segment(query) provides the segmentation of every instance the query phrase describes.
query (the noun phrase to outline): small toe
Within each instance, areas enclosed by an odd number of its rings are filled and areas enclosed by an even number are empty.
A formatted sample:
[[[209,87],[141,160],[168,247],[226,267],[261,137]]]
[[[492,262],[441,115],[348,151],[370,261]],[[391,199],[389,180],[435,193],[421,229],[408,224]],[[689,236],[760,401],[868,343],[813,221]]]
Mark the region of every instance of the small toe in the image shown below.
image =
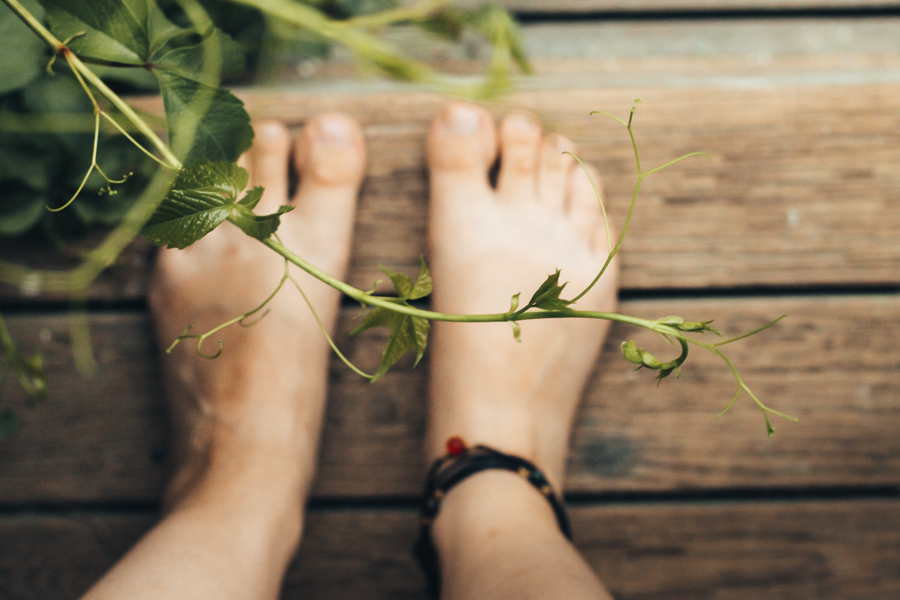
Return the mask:
[[[568,176],[575,162],[571,155],[565,153],[574,153],[576,147],[569,139],[553,133],[544,136],[541,143],[538,170],[538,185],[537,196],[539,203],[551,209],[560,210],[564,209]]]
[[[498,196],[505,201],[516,202],[534,200],[536,193],[536,179],[539,151],[541,143],[541,126],[537,119],[528,113],[516,112],[506,117],[500,126],[500,170],[498,175],[497,190]]]

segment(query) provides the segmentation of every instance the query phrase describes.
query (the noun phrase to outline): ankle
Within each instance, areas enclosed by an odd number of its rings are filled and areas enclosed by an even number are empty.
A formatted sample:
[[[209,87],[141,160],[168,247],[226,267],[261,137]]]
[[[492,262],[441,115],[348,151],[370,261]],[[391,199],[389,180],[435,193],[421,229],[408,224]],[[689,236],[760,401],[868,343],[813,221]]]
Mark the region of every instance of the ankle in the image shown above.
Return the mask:
[[[490,470],[474,474],[453,488],[442,501],[440,512],[434,521],[433,530],[434,542],[443,563],[460,552],[467,552],[515,532],[517,537],[524,533],[529,537],[565,538],[548,500],[521,476],[513,472],[498,470]]]

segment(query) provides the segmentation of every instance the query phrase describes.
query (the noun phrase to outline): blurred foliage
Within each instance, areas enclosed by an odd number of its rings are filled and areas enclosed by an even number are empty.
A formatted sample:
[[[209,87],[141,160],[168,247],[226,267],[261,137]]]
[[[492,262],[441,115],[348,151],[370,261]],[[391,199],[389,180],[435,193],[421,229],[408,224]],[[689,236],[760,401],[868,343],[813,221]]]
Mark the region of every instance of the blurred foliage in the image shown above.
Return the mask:
[[[145,188],[154,165],[142,152],[104,122],[96,155],[103,169],[113,180],[134,172],[125,183],[111,186],[98,174],[93,172],[78,200],[66,210],[54,213],[45,209],[62,206],[74,193],[89,165],[93,131],[92,106],[63,60],[54,63],[55,76],[48,72],[51,50],[6,7],[0,2],[0,237],[18,237],[36,230],[56,245],[85,235],[93,227],[117,224]],[[329,39],[318,32],[266,15],[254,7],[221,0],[197,0],[217,28],[222,51],[222,82],[247,85],[278,73],[285,55],[296,61],[327,58],[340,31]],[[401,9],[398,0],[305,0],[301,3],[340,23],[367,18],[376,37],[388,24],[413,24],[431,35],[457,41],[466,27],[486,37],[492,44],[508,46],[500,58],[495,55],[490,75],[496,82],[496,92],[508,86],[507,63],[513,62],[528,70],[514,32],[514,24],[506,13],[494,7],[463,11],[436,1],[432,10],[406,18],[396,18]],[[117,93],[159,93],[160,83],[148,70],[92,61],[91,68]],[[21,0],[28,10],[51,27],[61,40],[81,32],[58,16],[68,7],[64,0]],[[417,64],[397,61],[389,54],[386,60],[374,59],[375,66],[388,76],[438,85]],[[187,28],[194,27],[183,9],[183,0],[159,0],[155,2],[173,24]],[[96,57],[96,41],[89,36],[75,36],[69,45],[77,54]],[[361,30],[348,28],[347,38]],[[357,59],[367,59],[354,49]],[[42,6],[50,7],[49,16]]]

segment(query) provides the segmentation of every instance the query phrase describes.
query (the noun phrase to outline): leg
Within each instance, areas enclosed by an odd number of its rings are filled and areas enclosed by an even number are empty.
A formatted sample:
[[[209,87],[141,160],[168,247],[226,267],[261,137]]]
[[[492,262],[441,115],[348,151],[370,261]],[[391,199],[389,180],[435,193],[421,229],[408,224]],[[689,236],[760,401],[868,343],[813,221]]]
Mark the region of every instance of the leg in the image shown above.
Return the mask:
[[[573,145],[561,136],[542,134],[539,124],[527,114],[514,114],[503,121],[498,134],[488,113],[472,105],[452,104],[436,120],[429,135],[428,157],[431,180],[430,248],[436,310],[448,312],[501,312],[508,309],[511,295],[521,292],[526,300],[557,267],[571,297],[582,290],[599,271],[607,255],[606,236],[595,194],[579,166],[563,152]],[[579,320],[522,322],[522,344],[515,343],[509,324],[436,324],[431,347],[431,402],[426,449],[429,461],[442,454],[446,438],[459,434],[469,445],[482,444],[528,459],[542,469],[556,490],[561,490],[570,428],[577,403],[606,334],[608,322]],[[576,550],[561,534],[549,505],[541,495],[518,475],[501,471],[485,471],[471,476],[448,493],[432,530],[441,565],[444,599],[609,598],[608,593]],[[576,306],[584,310],[612,311],[616,302],[616,261],[604,277]],[[498,137],[501,165],[496,191],[489,186],[486,174],[497,153]]]
[[[86,598],[276,599],[285,569],[298,544],[303,526],[303,505],[313,477],[324,406],[329,347],[297,290],[286,288],[269,304],[269,313],[252,327],[233,326],[221,332],[225,350],[217,360],[202,359],[189,339],[161,359],[175,418],[178,468],[166,492],[164,518],[87,594]],[[160,252],[149,299],[161,345],[166,347],[190,322],[199,333],[256,307],[273,291],[285,269],[281,258],[227,223],[187,250]],[[292,202],[297,208],[283,217],[279,235],[287,245],[329,273],[342,276],[348,260],[356,196],[364,167],[363,139],[357,126],[344,116],[330,115],[309,122],[294,148],[302,184]],[[251,184],[267,187],[257,211],[267,213],[288,201],[288,162],[290,143],[286,130],[276,123],[259,125],[254,148],[241,161],[251,172]],[[304,274],[295,274],[325,324],[333,328],[338,312],[338,293]],[[215,353],[215,341],[211,339],[205,352]]]

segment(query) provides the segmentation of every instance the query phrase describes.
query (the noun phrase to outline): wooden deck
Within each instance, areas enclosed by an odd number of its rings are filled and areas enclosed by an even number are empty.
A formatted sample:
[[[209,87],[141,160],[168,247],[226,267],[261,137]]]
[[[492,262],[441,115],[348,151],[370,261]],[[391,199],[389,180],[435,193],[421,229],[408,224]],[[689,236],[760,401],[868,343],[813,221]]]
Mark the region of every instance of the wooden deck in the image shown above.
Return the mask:
[[[900,2],[822,1],[507,0],[506,6],[530,14],[523,32],[538,74],[492,111],[525,106],[579,143],[580,154],[603,172],[613,217],[621,222],[634,182],[634,164],[624,129],[588,111],[605,109],[625,116],[634,98],[643,98],[635,126],[645,165],[657,165],[685,152],[705,150],[713,159],[689,161],[646,179],[624,250],[622,311],[644,317],[713,318],[726,332],[744,332],[786,312],[790,316],[772,330],[733,346],[731,354],[751,386],[770,405],[800,417],[800,424],[775,421],[776,436],[767,440],[760,414],[745,402],[719,421],[712,418],[733,394],[733,382],[723,364],[698,353],[690,358],[681,381],[666,380],[658,389],[651,374],[632,371],[616,349],[624,338],[658,346],[649,335],[616,325],[578,417],[567,485],[576,542],[619,600],[900,599],[900,176]],[[165,475],[167,432],[156,356],[143,297],[149,245],[138,242],[92,290],[90,320],[100,367],[96,378],[83,380],[72,366],[65,308],[55,296],[32,297],[10,288],[0,288],[0,305],[15,336],[27,348],[42,348],[53,377],[48,400],[29,406],[7,378],[0,392],[13,401],[26,424],[18,436],[0,446],[0,599],[75,599],[153,523]],[[311,502],[308,533],[286,580],[283,598],[423,599],[424,582],[408,553],[418,524],[414,504],[424,471],[418,457],[424,424],[427,363],[412,371],[408,363],[371,386],[334,361],[319,479]],[[421,150],[426,127],[444,101],[432,94],[388,84],[347,79],[350,70],[338,58],[329,65],[313,65],[283,89],[241,92],[254,116],[276,116],[295,126],[324,108],[345,110],[363,122],[371,157],[357,224],[351,283],[368,288],[377,277],[377,264],[413,271],[425,248],[426,178]],[[339,344],[362,367],[376,366],[383,337],[373,331]],[[479,46],[457,50],[431,46],[427,56],[464,73]],[[4,256],[40,265],[57,264],[40,250],[3,247]],[[347,306],[341,330],[347,332],[356,309]],[[578,20],[559,19],[568,10],[579,14]]]

